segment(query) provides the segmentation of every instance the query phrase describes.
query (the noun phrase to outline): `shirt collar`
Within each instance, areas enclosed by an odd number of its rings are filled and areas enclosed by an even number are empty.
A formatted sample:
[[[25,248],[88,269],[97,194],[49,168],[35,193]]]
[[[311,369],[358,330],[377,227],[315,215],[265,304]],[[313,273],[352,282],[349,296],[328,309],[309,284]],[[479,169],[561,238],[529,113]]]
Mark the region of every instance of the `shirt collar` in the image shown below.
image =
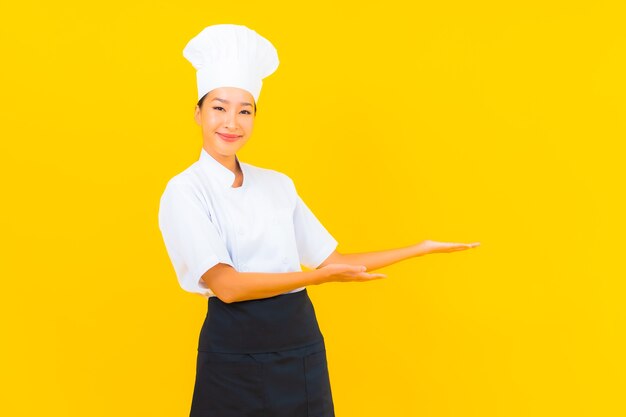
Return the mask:
[[[235,180],[236,176],[231,170],[227,168],[218,161],[203,148],[202,147],[199,159],[200,164],[208,170],[212,178],[216,179],[220,185],[226,188],[236,189],[241,187],[231,187]],[[235,156],[237,161],[243,172],[244,178],[242,187],[247,185],[247,181],[249,180],[249,176],[247,176],[247,170],[244,163],[241,163],[236,155]]]

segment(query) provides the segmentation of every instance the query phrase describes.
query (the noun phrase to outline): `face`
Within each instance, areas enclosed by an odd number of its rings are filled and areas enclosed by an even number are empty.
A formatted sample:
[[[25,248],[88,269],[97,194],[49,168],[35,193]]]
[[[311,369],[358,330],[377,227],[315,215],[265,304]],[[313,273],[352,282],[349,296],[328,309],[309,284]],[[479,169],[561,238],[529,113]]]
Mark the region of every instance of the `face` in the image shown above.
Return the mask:
[[[202,103],[202,108],[196,105],[194,118],[197,124],[201,126],[203,138],[203,147],[223,156],[233,156],[247,142],[252,133],[255,116],[254,111],[254,99],[251,93],[243,89],[232,87],[221,87],[210,91]]]

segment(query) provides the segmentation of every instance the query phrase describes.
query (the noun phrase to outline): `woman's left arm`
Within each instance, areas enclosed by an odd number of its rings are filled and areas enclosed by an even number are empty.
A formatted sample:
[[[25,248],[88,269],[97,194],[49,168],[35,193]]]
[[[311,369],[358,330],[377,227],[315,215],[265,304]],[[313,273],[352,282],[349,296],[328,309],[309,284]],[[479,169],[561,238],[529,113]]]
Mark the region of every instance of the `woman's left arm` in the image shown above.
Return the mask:
[[[409,258],[436,253],[445,253],[469,249],[479,246],[480,242],[467,243],[445,242],[441,242],[429,240],[425,240],[416,244],[404,247],[393,249],[361,253],[341,254],[335,250],[325,261],[316,268],[318,269],[330,264],[339,264],[364,265],[368,271],[375,270],[398,262]]]

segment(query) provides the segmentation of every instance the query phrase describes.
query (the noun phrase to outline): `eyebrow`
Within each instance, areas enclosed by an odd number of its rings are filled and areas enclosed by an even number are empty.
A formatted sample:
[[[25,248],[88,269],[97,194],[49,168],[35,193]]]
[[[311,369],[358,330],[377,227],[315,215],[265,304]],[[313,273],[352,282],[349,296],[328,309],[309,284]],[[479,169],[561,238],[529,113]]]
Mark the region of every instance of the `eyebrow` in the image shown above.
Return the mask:
[[[227,100],[219,98],[215,98],[211,101],[219,100],[218,101],[229,104],[230,102]],[[252,106],[252,104],[248,102],[240,102],[241,105],[246,106]]]

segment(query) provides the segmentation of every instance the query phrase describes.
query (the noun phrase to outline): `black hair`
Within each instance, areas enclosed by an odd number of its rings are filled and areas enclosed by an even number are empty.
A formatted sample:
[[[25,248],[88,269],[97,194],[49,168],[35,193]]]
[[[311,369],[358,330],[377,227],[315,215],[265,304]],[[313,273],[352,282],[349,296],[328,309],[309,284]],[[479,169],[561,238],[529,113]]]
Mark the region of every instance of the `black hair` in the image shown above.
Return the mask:
[[[200,109],[202,109],[202,105],[204,100],[208,95],[210,93],[206,93],[198,102],[197,104]],[[256,114],[257,110],[257,106],[255,101],[254,106],[254,114]]]

